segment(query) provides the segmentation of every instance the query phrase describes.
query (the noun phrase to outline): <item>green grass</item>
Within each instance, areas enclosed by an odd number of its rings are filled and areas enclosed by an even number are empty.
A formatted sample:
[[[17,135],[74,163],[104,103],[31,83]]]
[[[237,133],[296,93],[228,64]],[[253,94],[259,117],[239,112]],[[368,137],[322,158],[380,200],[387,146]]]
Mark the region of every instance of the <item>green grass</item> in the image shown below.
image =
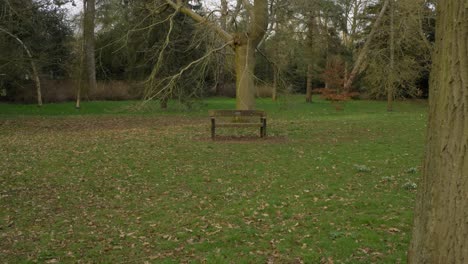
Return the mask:
[[[386,113],[384,102],[360,101],[346,102],[343,111],[337,111],[327,102],[318,100],[312,104],[305,104],[302,97],[292,96],[275,103],[267,99],[258,100],[258,108],[268,111],[268,139],[258,139],[256,130],[220,129],[218,141],[210,141],[207,109],[229,109],[235,105],[232,99],[215,98],[196,103],[190,110],[174,103],[169,110],[161,111],[153,104],[137,111],[130,107],[136,102],[84,102],[81,110],[75,110],[72,103],[50,104],[44,106],[0,104],[0,259],[7,263],[93,262],[98,263],[178,263],[183,262],[206,263],[299,263],[392,263],[405,262],[412,220],[412,210],[415,192],[407,183],[417,182],[422,158],[427,105],[423,102],[400,102],[395,105],[396,112]]]

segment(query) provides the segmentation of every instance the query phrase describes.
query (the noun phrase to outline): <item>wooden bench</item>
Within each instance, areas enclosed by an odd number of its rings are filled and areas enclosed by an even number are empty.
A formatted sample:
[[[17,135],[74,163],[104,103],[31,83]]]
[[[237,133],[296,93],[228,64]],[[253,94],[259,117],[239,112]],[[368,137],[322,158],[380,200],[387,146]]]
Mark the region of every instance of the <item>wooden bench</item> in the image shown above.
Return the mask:
[[[211,135],[212,139],[215,139],[216,127],[260,127],[260,137],[266,137],[266,114],[264,111],[254,110],[210,110],[209,115],[211,119]],[[216,119],[224,118],[222,122],[216,122]],[[258,122],[255,122],[255,117],[259,117]],[[230,120],[225,118],[232,118]]]

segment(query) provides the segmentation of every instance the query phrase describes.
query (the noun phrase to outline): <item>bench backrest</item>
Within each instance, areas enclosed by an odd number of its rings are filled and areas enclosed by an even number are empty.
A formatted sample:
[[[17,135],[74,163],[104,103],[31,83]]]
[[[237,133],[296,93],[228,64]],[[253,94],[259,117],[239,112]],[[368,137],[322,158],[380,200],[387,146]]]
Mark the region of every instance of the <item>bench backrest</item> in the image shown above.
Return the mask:
[[[251,117],[253,116],[266,117],[266,113],[265,111],[257,110],[210,110],[209,112],[209,116],[212,117],[238,117],[236,116],[243,117]]]

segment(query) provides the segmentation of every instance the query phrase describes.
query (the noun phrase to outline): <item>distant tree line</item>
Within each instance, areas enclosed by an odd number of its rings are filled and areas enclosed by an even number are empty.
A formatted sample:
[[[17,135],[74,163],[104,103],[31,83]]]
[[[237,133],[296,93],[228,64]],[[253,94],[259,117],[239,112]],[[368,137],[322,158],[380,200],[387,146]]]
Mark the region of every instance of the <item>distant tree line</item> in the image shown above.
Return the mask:
[[[248,83],[239,84],[239,64],[236,64],[237,41],[252,34],[253,12],[264,12],[267,16],[264,28],[252,48],[254,66],[244,71],[252,73],[254,87],[247,95],[280,97],[284,93],[306,93],[306,100],[310,102],[312,93],[324,88],[337,94],[352,91],[368,98],[389,99],[427,95],[428,74],[430,70],[435,21],[434,4],[431,0],[258,0],[254,1],[220,0],[218,6],[210,6],[205,1],[133,0],[74,0],[0,0],[0,28],[9,33],[0,32],[0,83],[2,91],[0,100],[15,101],[35,101],[34,77],[31,61],[35,62],[47,101],[77,99],[159,99],[163,106],[169,97],[188,102],[192,99],[213,95],[237,96]],[[82,6],[81,13],[72,18],[66,13],[65,4]],[[97,86],[89,82],[89,75],[96,76]],[[93,5],[92,24],[86,14]],[[28,57],[25,47],[29,48],[32,58]],[[94,59],[90,66],[89,52]],[[23,42],[23,47],[11,34]],[[124,91],[117,92],[116,87],[121,87]],[[67,96],[53,96],[67,92]],[[122,96],[111,96],[119,92]]]

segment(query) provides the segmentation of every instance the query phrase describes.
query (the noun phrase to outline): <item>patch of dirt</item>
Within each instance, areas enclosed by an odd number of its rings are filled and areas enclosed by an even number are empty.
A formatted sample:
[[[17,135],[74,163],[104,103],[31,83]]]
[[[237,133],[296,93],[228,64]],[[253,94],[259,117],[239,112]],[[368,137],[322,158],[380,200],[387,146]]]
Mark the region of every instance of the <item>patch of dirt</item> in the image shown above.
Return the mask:
[[[177,126],[182,126],[200,124],[207,121],[201,118],[188,118],[163,116],[155,117],[143,117],[133,116],[115,117],[101,116],[97,117],[89,116],[81,116],[79,117],[40,117],[30,118],[32,117],[4,120],[0,120],[0,129],[13,130],[17,133],[19,132],[26,133],[49,132],[67,132],[100,131],[115,131],[147,128],[151,128],[155,129],[164,127]]]
[[[269,136],[262,138],[258,136],[227,136],[219,135],[218,137],[217,135],[213,141],[211,138],[212,137],[195,138],[195,140],[204,142],[223,143],[286,143],[288,142],[288,138],[284,136]]]

